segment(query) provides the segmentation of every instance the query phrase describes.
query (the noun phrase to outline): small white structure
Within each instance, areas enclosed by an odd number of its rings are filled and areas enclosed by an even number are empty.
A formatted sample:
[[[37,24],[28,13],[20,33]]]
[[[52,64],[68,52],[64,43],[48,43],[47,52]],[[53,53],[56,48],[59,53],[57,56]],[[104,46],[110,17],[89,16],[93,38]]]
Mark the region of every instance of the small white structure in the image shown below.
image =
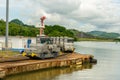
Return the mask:
[[[32,42],[30,43],[36,43],[36,38],[34,37],[30,37],[16,36],[9,36],[8,41],[8,48],[15,49],[23,49],[27,47],[27,40],[30,39],[31,39]],[[1,51],[4,47],[5,49],[5,36],[0,36],[0,49]]]

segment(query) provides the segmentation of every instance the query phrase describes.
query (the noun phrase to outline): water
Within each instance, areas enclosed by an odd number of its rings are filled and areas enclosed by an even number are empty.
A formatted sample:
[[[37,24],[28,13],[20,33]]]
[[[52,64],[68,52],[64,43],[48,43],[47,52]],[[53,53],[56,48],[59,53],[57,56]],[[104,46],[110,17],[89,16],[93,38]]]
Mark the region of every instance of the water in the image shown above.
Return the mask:
[[[35,71],[31,72],[23,73],[6,77],[5,80],[120,80],[120,43],[110,42],[76,42],[75,44],[76,52],[78,52],[84,54],[93,54],[98,61],[99,62],[95,65],[90,65],[92,64],[76,67],[72,68],[66,67],[68,68],[61,68],[51,69]]]

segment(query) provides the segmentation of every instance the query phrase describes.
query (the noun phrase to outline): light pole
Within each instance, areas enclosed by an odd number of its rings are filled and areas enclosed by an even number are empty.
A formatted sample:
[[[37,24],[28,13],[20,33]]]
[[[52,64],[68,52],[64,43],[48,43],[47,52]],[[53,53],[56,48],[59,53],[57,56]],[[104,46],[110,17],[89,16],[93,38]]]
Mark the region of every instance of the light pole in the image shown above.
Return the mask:
[[[9,0],[6,0],[6,31],[5,44],[5,48],[8,49],[8,36],[9,30],[8,32],[9,26],[9,21],[8,23],[9,15]]]

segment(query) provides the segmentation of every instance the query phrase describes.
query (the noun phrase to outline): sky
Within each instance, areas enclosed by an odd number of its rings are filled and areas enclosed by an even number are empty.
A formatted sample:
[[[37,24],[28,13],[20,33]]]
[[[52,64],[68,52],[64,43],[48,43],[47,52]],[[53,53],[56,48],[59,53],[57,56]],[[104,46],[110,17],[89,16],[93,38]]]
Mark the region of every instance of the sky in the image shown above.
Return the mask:
[[[23,21],[23,22],[27,24],[36,25],[40,23],[40,17],[45,16],[46,16],[45,24],[48,25],[54,25],[56,24],[64,26],[69,29],[78,29],[76,30],[87,32],[97,30],[99,31],[114,32],[120,33],[120,0],[9,0],[10,3],[9,4],[10,8],[9,13],[9,21],[13,19],[19,19]],[[6,9],[6,0],[0,0],[0,19],[4,19],[5,21]]]

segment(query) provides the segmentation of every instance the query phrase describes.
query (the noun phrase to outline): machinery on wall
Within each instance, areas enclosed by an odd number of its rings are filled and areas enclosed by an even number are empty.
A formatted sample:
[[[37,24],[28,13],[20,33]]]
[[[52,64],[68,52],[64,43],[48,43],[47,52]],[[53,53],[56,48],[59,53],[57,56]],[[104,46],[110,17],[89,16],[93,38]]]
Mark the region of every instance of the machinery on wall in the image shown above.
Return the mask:
[[[69,37],[52,37],[53,41],[53,43],[60,47],[60,50],[63,52],[71,52],[71,54],[74,50],[74,44],[73,46],[74,39]]]
[[[43,59],[47,58],[56,57],[60,55],[66,54],[66,52],[71,52],[71,54],[74,50],[73,42],[73,38],[63,37],[49,37],[45,35],[44,34],[45,25],[44,27],[44,20],[47,18],[44,16],[40,18],[41,22],[40,33],[36,38],[36,44],[32,44],[32,42],[29,47],[30,48],[25,48],[23,52],[22,51],[23,56],[31,57],[34,58],[32,57],[37,57]]]
[[[44,30],[45,28],[44,21],[46,18],[46,16],[44,16],[40,18],[41,22],[40,30],[39,34],[40,32],[40,36],[44,35]]]

